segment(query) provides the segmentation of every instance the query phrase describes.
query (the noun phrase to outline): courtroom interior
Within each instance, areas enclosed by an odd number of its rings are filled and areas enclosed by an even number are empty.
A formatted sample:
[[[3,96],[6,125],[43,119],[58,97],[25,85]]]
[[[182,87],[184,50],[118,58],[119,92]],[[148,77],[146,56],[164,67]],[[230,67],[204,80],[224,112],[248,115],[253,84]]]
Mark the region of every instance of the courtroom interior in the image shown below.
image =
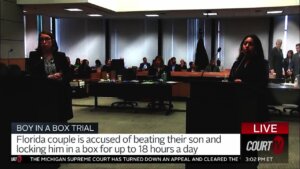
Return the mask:
[[[248,0],[239,3],[214,0],[196,1],[167,0],[97,1],[75,0],[44,1],[26,0],[0,0],[0,7],[0,79],[1,102],[6,113],[10,115],[9,121],[42,122],[97,122],[101,133],[239,133],[241,122],[250,121],[289,122],[289,162],[277,164],[260,163],[257,168],[262,169],[294,169],[299,168],[300,143],[299,139],[300,71],[300,0],[277,0],[272,1]],[[102,163],[90,164],[62,163],[59,169],[93,169],[100,168],[115,169],[119,168],[148,169],[152,168],[165,169],[215,168],[219,166],[197,166],[181,163]],[[261,77],[263,73],[259,67],[260,63],[257,59],[251,60],[251,56],[256,56],[260,45],[262,49],[262,61],[265,65],[267,85],[252,79]],[[252,55],[248,55],[249,45],[257,51]],[[51,41],[51,53],[43,48]],[[51,74],[52,69],[59,69],[58,74]],[[45,75],[36,73],[37,70],[45,71]],[[248,70],[252,62],[256,64]],[[40,69],[40,63],[46,68]],[[56,52],[54,43],[59,48]],[[248,37],[252,41],[247,44]],[[251,78],[246,74],[250,72]]]

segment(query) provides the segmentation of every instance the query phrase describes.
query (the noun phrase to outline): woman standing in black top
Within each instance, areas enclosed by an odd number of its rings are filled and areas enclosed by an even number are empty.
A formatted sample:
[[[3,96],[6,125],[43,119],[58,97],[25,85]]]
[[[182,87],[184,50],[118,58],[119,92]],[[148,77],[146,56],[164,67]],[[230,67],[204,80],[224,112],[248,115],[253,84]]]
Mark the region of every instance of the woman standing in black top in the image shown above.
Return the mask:
[[[229,78],[231,81],[249,83],[253,83],[260,84],[264,86],[266,86],[268,82],[269,71],[268,70],[268,62],[264,59],[264,55],[262,46],[261,42],[257,36],[255,35],[247,35],[242,41],[240,45],[240,51],[239,55],[237,59],[232,66]]]
[[[268,112],[266,98],[266,91],[268,83],[268,77],[269,73],[268,68],[268,62],[264,59],[264,55],[262,45],[260,39],[255,35],[247,35],[242,41],[240,45],[240,51],[239,55],[237,59],[234,63],[231,69],[229,80],[238,83],[242,83],[246,85],[248,90],[250,90],[253,95],[253,100],[250,101],[249,106],[253,106],[252,102],[255,103],[257,107],[252,113],[254,118],[250,117],[252,122],[264,122],[269,120],[268,116]],[[257,151],[247,151],[246,148],[247,140],[242,140],[241,147],[242,161],[244,161],[248,157],[258,157]],[[258,165],[258,162],[249,163],[242,162],[238,168],[256,169]],[[241,115],[242,121],[249,121],[247,114],[246,116]],[[254,135],[246,138],[249,139],[255,140],[258,138]]]

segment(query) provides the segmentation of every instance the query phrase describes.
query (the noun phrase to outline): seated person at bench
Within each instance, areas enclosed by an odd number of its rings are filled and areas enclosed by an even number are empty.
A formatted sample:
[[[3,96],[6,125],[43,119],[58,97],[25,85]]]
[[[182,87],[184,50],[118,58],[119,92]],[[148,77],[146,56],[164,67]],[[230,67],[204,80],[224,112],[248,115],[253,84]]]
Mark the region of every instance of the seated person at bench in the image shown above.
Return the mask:
[[[143,61],[140,65],[139,68],[139,70],[148,70],[150,67],[150,63],[147,62],[147,58],[145,57],[144,56]]]
[[[155,81],[155,79],[159,79],[163,78],[161,76],[164,72],[168,74],[168,76],[170,72],[169,72],[167,67],[168,66],[164,65],[164,62],[161,56],[156,56],[156,57],[153,61],[153,63],[149,70],[148,74],[151,78],[152,76]]]
[[[148,75],[153,78],[153,80],[161,79],[163,78],[162,75],[164,73],[166,73],[168,79],[169,76],[170,78],[170,69],[168,69],[168,67],[164,65],[164,62],[161,56],[156,56],[156,57],[153,61],[153,63],[149,70]],[[149,103],[148,107],[153,108],[155,108],[155,106],[159,106],[159,108],[163,108],[165,104],[164,104],[162,100],[159,100],[158,104],[157,102],[156,104],[154,100],[153,99],[151,103]]]
[[[211,58],[210,63],[210,64],[206,66],[205,71],[206,72],[220,72],[220,70],[218,66],[216,64],[216,59],[215,58]]]

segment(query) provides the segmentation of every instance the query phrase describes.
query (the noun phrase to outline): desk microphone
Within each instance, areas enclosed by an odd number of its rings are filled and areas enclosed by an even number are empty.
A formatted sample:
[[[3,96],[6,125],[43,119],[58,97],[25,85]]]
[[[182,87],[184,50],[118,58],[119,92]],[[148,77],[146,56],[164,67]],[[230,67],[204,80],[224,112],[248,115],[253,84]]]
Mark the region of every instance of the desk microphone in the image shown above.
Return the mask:
[[[202,75],[201,73],[201,79],[204,75],[204,72],[206,71],[202,70],[201,71]]]
[[[8,66],[9,64],[10,55],[13,51],[12,47],[9,51],[8,49],[7,63]]]
[[[215,54],[215,58],[221,50],[223,48],[219,47],[217,50],[217,53]]]
[[[244,53],[241,53],[240,56],[241,57],[243,58],[239,60],[241,60],[238,66],[235,71],[235,75],[237,73],[240,68],[242,64],[243,63],[244,63],[246,56]]]

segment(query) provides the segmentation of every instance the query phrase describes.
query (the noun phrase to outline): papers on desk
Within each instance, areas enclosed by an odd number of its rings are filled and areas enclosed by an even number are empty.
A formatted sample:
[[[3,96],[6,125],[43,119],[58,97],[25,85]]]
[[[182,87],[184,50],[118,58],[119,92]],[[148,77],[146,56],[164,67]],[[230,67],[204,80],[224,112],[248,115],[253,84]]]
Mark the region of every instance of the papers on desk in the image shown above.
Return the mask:
[[[286,88],[293,89],[298,89],[299,87],[293,83],[283,83],[277,84],[279,83],[275,84],[277,83],[269,83],[268,86],[272,88],[284,88],[282,89]]]
[[[75,81],[71,81],[70,84],[71,87],[81,87],[85,86],[85,81],[79,80],[73,80]]]
[[[106,83],[113,82],[109,79],[105,80],[106,79],[101,79],[97,82],[100,83]]]
[[[100,83],[139,83],[139,81],[137,80],[132,80],[128,81],[124,80],[125,81],[119,81],[107,79],[108,80],[102,79],[101,79],[97,82]]]
[[[178,82],[172,81],[167,81],[166,83],[170,84],[174,84]]]
[[[144,82],[140,83],[142,84],[154,84],[154,82],[150,81],[146,81]]]
[[[296,85],[293,83],[281,83],[281,85],[286,86],[294,87]]]
[[[280,86],[282,88],[299,88],[297,84],[295,83],[281,83]]]
[[[136,80],[131,80],[130,82],[134,83],[138,83],[140,81]]]
[[[70,84],[71,87],[78,87],[79,85],[78,81],[71,81]]]
[[[140,84],[152,84],[159,83],[163,83],[163,82],[147,81],[145,81]],[[170,84],[174,84],[178,82],[175,81],[169,81],[165,82],[165,83]]]

